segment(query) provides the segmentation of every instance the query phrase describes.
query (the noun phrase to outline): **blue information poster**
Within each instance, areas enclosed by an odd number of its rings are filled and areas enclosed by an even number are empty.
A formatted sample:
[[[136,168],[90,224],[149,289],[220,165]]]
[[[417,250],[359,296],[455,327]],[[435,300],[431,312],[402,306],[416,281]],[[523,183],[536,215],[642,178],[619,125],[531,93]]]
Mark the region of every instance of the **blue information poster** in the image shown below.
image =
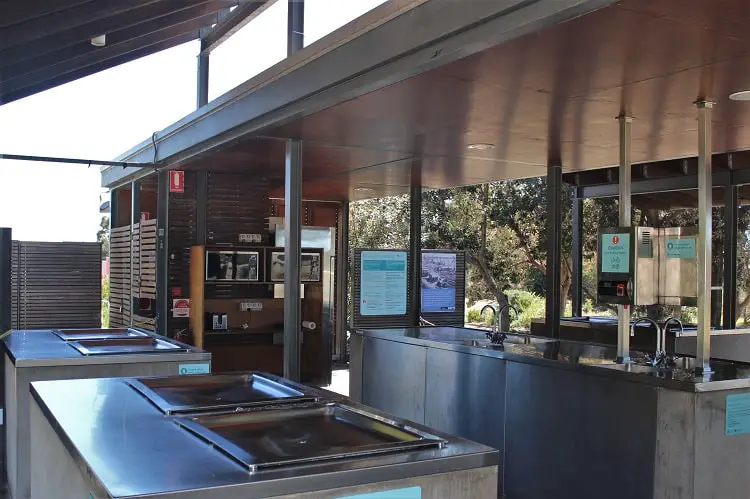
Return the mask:
[[[345,496],[336,499],[422,499],[421,487],[410,487],[395,490],[385,491],[357,495]]]
[[[383,251],[371,250],[361,252],[360,307],[360,314],[364,316],[382,316],[405,315],[407,311],[407,251]]]
[[[735,394],[726,396],[726,422],[725,431],[726,435],[733,435],[750,434],[750,393]]]
[[[685,238],[681,239],[677,238],[669,238],[666,242],[666,254],[667,258],[688,259],[697,259],[696,244],[696,238]]]
[[[454,312],[456,308],[456,253],[422,252],[421,299],[422,312]]]
[[[601,272],[606,273],[628,273],[630,260],[630,233],[619,233],[617,234],[601,234]]]

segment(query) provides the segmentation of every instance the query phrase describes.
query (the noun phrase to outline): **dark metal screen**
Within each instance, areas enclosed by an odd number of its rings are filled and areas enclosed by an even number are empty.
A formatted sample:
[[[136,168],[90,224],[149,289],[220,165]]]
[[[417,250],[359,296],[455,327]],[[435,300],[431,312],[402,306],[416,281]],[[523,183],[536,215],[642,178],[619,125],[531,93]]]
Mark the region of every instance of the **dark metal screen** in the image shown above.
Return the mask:
[[[406,314],[402,316],[364,316],[360,314],[361,282],[361,252],[366,251],[407,251],[407,277],[411,268],[411,259],[407,250],[402,249],[396,250],[375,250],[374,249],[353,249],[351,254],[352,302],[352,327],[359,328],[406,327],[411,326],[409,312],[412,306],[412,286],[407,278],[407,295]],[[461,251],[423,249],[423,253],[456,253],[456,310],[451,312],[438,312],[422,313],[421,317],[432,324],[441,325],[464,326],[466,281],[466,253]]]
[[[74,328],[101,327],[101,248],[99,243],[63,243],[14,241],[12,249],[12,328],[18,329]]]

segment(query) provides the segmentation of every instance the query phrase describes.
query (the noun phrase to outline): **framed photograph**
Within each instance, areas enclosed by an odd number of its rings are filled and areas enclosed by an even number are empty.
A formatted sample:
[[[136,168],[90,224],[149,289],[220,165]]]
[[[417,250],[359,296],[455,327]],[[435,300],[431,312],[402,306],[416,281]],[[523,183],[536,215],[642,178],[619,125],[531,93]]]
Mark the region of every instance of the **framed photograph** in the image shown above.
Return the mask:
[[[234,251],[208,250],[206,253],[206,281],[230,281],[234,279],[234,264],[233,259],[234,255]]]
[[[270,251],[270,282],[283,282],[285,274],[285,256],[283,251]]]
[[[240,281],[259,281],[259,253],[256,251],[235,251],[235,280]]]
[[[300,278],[301,282],[320,282],[322,277],[321,264],[321,257],[320,253],[310,253],[302,252],[301,257]]]

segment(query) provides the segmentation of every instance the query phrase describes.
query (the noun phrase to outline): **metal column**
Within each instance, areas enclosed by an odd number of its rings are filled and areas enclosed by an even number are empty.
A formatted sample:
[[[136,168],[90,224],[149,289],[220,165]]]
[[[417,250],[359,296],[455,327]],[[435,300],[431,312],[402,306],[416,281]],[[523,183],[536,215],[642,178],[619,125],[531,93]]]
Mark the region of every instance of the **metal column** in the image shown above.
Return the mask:
[[[204,106],[208,103],[209,71],[209,53],[202,53],[198,55],[197,68],[197,108]]]
[[[0,228],[0,333],[3,333],[11,328],[11,286],[12,278],[11,274],[12,270],[11,262],[12,246],[12,232],[10,228]]]
[[[284,250],[285,258],[284,299],[284,358],[283,373],[285,378],[295,381],[300,381],[301,310],[300,277],[301,249],[302,193],[302,143],[298,140],[287,140],[286,145],[285,180],[285,216],[284,221],[286,237]]]
[[[713,103],[700,100],[697,104],[698,110],[698,140],[699,144],[698,167],[698,204],[699,226],[698,249],[697,259],[698,263],[698,289],[697,350],[697,371],[702,372],[710,372],[710,364],[711,291],[712,233],[712,163],[711,122]]]
[[[131,228],[130,237],[130,247],[131,251],[130,266],[130,283],[131,295],[130,299],[131,311],[131,326],[133,323],[134,315],[140,312],[140,299],[132,295],[136,285],[136,277],[133,271],[133,258],[135,229],[134,225],[140,223],[141,214],[141,181],[135,181],[131,183],[131,205],[130,224]]]
[[[576,188],[574,191],[572,201],[572,315],[580,318],[583,314],[583,228],[583,200],[581,196],[580,189]]]
[[[110,191],[110,229],[117,227],[118,218],[119,212],[119,205],[118,201],[119,189],[115,188]]]
[[[562,219],[561,201],[562,183],[562,167],[550,164],[547,168],[547,255],[546,278],[546,324],[552,338],[560,338],[561,298],[561,241]]]
[[[170,309],[170,296],[168,291],[169,273],[168,215],[169,209],[169,172],[161,169],[158,173],[157,214],[157,239],[156,262],[156,332],[165,336],[169,336],[168,326]]]
[[[348,328],[347,320],[348,312],[348,273],[349,237],[349,201],[344,201],[340,209],[339,225],[340,224],[337,240],[336,257],[336,293],[335,306],[336,314],[335,318],[336,324],[336,337],[337,339],[336,350],[340,356],[339,361],[343,363],[348,362],[346,344],[346,335]]]
[[[410,316],[412,326],[420,326],[421,306],[421,251],[422,221],[422,190],[421,186],[412,186],[410,193],[410,247],[409,251],[410,273],[409,281],[412,294]]]
[[[304,47],[304,0],[288,0],[288,55],[292,55]]]
[[[725,227],[724,244],[723,281],[723,329],[732,329],[736,327],[736,315],[737,259],[738,219],[738,187],[730,181],[730,185],[725,186],[724,201],[725,199],[724,218]]]
[[[631,154],[631,138],[632,118],[622,115],[618,119],[619,124],[620,146],[619,187],[619,226],[624,227],[630,227],[632,223],[631,194],[632,173]],[[618,305],[618,336],[617,361],[621,363],[630,363],[630,324],[631,312],[629,307],[625,305]]]
[[[196,214],[197,242],[198,245],[205,245],[207,242],[207,214],[208,192],[208,171],[197,171],[197,185]]]

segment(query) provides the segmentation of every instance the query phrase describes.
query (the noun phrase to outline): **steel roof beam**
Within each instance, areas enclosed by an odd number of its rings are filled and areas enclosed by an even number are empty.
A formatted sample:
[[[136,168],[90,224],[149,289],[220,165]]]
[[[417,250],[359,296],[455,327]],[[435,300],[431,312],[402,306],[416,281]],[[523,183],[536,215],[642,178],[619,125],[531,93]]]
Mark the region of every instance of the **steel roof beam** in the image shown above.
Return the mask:
[[[164,25],[174,25],[196,16],[205,15],[215,13],[236,5],[239,0],[165,0],[139,9],[131,10],[117,16],[91,22],[72,28],[58,32],[23,45],[14,46],[0,52],[0,68],[9,67],[26,60],[34,59],[43,55],[53,53],[81,42],[88,42],[92,38],[103,33],[113,34],[122,30],[140,25],[152,20],[157,20]]]
[[[46,74],[47,79],[39,79],[34,82],[30,82],[20,89],[12,90],[6,88],[0,84],[0,105],[20,99],[34,94],[75,80],[146,56],[187,42],[198,38],[198,30],[194,32],[180,35],[132,50],[122,50],[117,55],[110,53],[103,57],[87,60],[88,65],[60,74],[53,72]]]
[[[265,10],[273,4],[277,0],[243,0],[238,7],[228,14],[226,18],[221,21],[202,37],[201,50],[201,54],[208,54],[229,38]]]
[[[0,5],[0,28],[27,21],[45,15],[58,12],[73,7],[92,1],[90,0],[46,0],[43,2],[37,2],[26,0],[11,0]]]
[[[105,47],[96,47],[87,42],[83,42],[6,68],[0,68],[0,80],[3,84],[12,86],[15,79],[20,78],[24,75],[38,73],[45,69],[63,66],[68,61],[82,60],[89,56],[95,56],[100,52],[116,50],[120,45],[141,40],[148,36],[164,32],[173,32],[174,30],[184,33],[215,23],[217,14],[209,12],[211,9],[204,5],[145,22],[132,27],[107,34],[107,43]]]
[[[60,11],[52,15],[47,15],[9,26],[0,30],[0,50],[4,50],[17,45],[21,45],[59,32],[95,21],[110,18],[132,10],[142,8],[163,0],[98,0]]]

